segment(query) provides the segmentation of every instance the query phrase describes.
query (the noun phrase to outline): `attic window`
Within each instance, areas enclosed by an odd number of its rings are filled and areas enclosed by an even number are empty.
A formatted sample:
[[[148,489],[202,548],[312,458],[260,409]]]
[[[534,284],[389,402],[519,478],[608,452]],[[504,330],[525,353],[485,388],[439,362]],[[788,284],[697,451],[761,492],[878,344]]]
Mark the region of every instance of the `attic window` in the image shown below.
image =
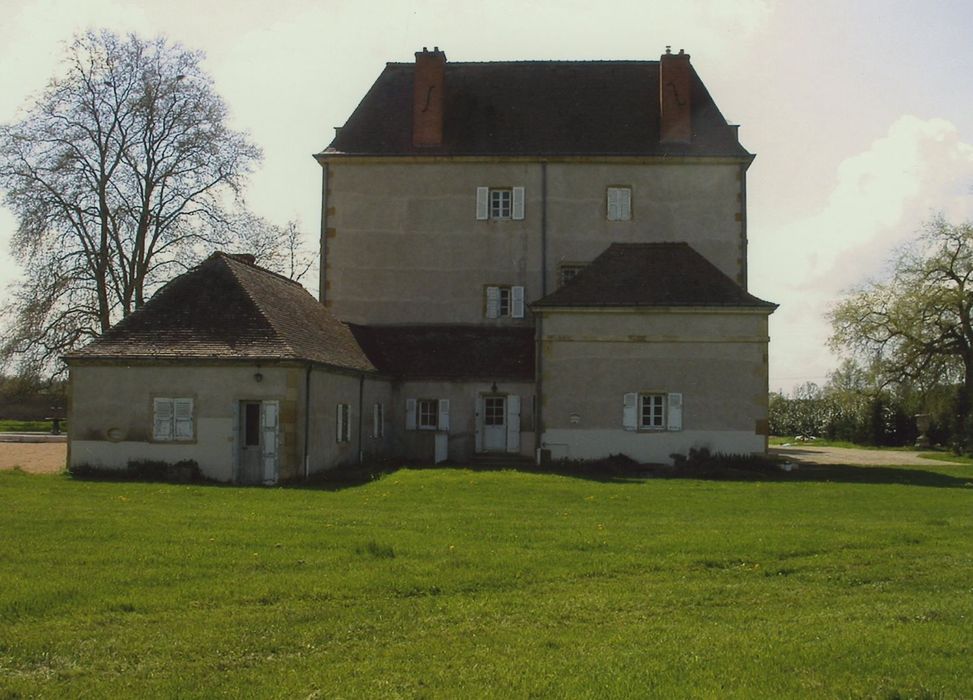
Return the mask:
[[[586,263],[562,263],[559,268],[559,286],[563,286],[575,278],[587,265]]]

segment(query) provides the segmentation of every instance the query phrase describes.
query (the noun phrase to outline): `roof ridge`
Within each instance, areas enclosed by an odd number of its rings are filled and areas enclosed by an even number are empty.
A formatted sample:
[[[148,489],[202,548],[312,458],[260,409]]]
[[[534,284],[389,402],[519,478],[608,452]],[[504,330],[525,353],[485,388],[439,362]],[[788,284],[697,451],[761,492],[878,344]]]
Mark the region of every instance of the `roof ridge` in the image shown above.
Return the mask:
[[[255,258],[252,254],[239,254],[230,253],[223,251],[215,251],[210,257],[218,256],[224,259],[240,265],[249,270],[253,270],[273,276],[283,281],[297,286],[303,289],[305,288],[297,281],[284,275],[257,264]],[[253,263],[246,262],[240,259],[240,255],[245,255],[254,259]]]

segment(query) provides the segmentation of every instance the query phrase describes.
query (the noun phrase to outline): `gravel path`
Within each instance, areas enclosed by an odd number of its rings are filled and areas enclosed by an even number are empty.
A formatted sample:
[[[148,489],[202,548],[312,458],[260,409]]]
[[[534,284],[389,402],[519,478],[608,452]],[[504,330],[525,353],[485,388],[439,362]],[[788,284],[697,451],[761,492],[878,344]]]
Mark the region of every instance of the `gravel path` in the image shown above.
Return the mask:
[[[25,443],[3,442],[0,446],[0,469],[11,469],[18,466],[24,471],[32,473],[57,473],[65,468],[67,449],[66,443]]]
[[[918,451],[877,450],[831,447],[797,446],[771,446],[770,452],[800,464],[868,466],[945,465],[940,461],[920,457]]]

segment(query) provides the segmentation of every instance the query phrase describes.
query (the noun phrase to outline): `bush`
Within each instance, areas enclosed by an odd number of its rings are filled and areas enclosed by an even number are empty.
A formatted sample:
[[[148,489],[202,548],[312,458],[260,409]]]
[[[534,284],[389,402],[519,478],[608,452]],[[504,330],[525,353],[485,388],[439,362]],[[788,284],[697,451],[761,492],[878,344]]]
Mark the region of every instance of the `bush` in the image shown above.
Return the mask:
[[[674,462],[673,475],[707,479],[735,478],[744,475],[757,475],[780,474],[779,462],[773,458],[761,455],[741,454],[713,453],[707,448],[691,448],[688,455],[676,454],[670,455]]]
[[[96,479],[126,481],[137,481],[179,483],[199,483],[212,481],[203,476],[197,462],[193,460],[184,460],[174,463],[150,460],[130,460],[124,470],[112,469],[87,465],[77,465],[69,468],[68,472],[72,477],[82,479]]]

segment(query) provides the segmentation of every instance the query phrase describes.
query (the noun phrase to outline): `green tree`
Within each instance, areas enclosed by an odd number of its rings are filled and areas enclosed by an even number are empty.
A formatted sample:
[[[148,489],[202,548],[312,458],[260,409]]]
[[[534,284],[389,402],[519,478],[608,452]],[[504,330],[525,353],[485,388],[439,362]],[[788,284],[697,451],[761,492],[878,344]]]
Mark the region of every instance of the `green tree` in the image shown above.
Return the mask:
[[[107,31],[80,35],[69,46],[59,72],[17,122],[0,126],[0,186],[5,191],[4,202],[16,215],[19,226],[12,240],[13,255],[23,269],[23,281],[13,291],[2,355],[19,357],[21,369],[49,365],[52,359],[108,329],[115,321],[140,307],[154,288],[217,246],[234,246],[234,237],[227,233],[228,212],[238,207],[243,182],[262,154],[245,135],[227,126],[228,111],[201,64],[203,56],[158,38],[146,41],[135,36],[120,37]]]
[[[830,342],[833,349],[859,358],[876,368],[881,385],[900,384],[912,386],[923,392],[933,388],[954,385],[958,386],[955,414],[960,435],[966,435],[973,395],[973,223],[950,224],[939,215],[927,223],[918,239],[897,252],[890,262],[888,275],[883,279],[867,282],[835,305],[830,315],[833,331]]]

